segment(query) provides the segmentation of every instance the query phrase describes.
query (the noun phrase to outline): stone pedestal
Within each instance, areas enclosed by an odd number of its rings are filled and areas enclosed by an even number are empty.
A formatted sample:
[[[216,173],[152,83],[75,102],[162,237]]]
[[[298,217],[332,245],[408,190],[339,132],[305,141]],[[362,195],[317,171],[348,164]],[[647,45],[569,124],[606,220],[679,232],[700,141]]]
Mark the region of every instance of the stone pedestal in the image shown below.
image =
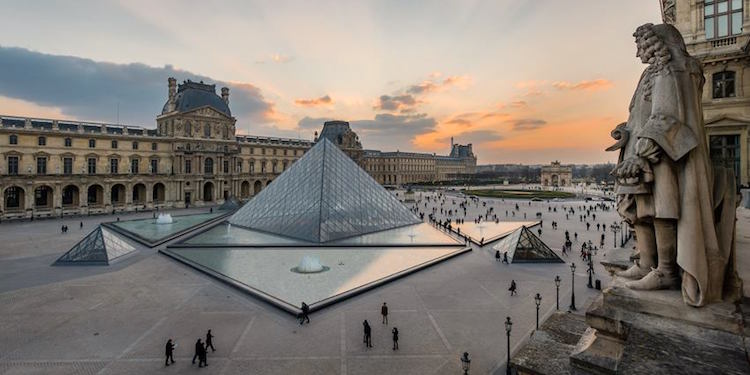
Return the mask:
[[[620,374],[661,373],[750,374],[750,365],[746,356],[743,335],[747,335],[739,305],[728,303],[719,303],[700,308],[689,307],[683,302],[681,291],[634,291],[624,287],[624,280],[615,278],[612,284],[586,312],[586,322],[589,326],[570,355],[571,374]]]

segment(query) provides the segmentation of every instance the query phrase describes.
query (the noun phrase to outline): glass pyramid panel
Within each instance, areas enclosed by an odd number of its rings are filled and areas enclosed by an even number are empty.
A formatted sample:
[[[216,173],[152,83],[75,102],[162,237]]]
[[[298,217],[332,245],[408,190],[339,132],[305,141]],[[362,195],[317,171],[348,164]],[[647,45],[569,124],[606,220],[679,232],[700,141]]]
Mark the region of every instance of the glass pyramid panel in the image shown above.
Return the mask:
[[[73,263],[84,263],[107,264],[117,258],[135,251],[134,247],[123,240],[111,231],[99,226],[80,241],[70,250],[61,256],[56,262],[60,264]]]
[[[330,241],[422,222],[336,146],[324,138],[265,189],[235,213],[229,220],[230,224],[318,243]]]
[[[502,254],[507,252],[510,263],[537,262],[552,262],[563,263],[564,261],[542,241],[527,228],[523,226],[499,241],[496,245],[492,247],[492,251],[498,251]]]

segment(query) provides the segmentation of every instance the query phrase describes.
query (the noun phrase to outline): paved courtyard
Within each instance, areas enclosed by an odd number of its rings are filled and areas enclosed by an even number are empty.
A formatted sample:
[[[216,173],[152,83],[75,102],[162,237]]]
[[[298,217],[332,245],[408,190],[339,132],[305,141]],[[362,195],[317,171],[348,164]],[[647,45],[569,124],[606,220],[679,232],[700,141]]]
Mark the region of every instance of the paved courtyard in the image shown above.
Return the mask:
[[[564,279],[560,291],[560,307],[566,310],[570,300],[571,278],[569,264],[500,264],[485,250],[473,251],[312,314],[310,325],[299,326],[294,317],[139,244],[140,252],[109,267],[49,267],[52,262],[100,222],[114,220],[113,215],[0,224],[0,330],[0,374],[174,374],[205,372],[215,374],[460,374],[459,354],[469,351],[472,361],[472,374],[502,373],[506,359],[505,316],[510,316],[514,322],[510,349],[515,350],[534,330],[535,311],[534,294],[542,293],[541,318],[555,310],[555,274]],[[576,300],[579,314],[598,291],[586,288],[586,267],[577,255],[581,241],[590,239],[598,245],[601,232],[587,231],[577,217],[567,220],[559,207],[557,213],[547,213],[547,203],[488,199],[501,220],[523,220],[523,211],[530,217],[541,210],[544,218],[543,240],[557,251],[562,243],[565,228],[580,235],[568,260],[576,263]],[[194,342],[211,328],[217,352],[209,353],[207,370],[190,364]],[[175,366],[163,367],[164,343],[171,337],[177,344]],[[373,327],[373,348],[367,350],[362,343],[362,321],[366,318]],[[381,324],[379,309],[384,301],[390,306],[389,326]],[[392,351],[390,329],[395,326],[400,330],[399,351]],[[481,204],[468,206],[467,222],[485,211]],[[615,212],[597,212],[597,222],[610,223],[616,219]],[[515,217],[504,217],[504,212],[519,203],[520,213]],[[518,295],[511,297],[507,289],[512,279],[518,283]],[[593,202],[549,202],[549,205],[589,205]],[[121,216],[122,220],[151,216],[151,212]],[[598,265],[595,273],[606,285],[608,278]],[[174,211],[179,214],[208,211],[208,208]],[[612,247],[612,232],[606,232],[606,246]],[[59,234],[63,223],[71,228],[68,234]],[[559,229],[551,230],[551,220],[559,221]],[[78,229],[82,219],[85,229]]]

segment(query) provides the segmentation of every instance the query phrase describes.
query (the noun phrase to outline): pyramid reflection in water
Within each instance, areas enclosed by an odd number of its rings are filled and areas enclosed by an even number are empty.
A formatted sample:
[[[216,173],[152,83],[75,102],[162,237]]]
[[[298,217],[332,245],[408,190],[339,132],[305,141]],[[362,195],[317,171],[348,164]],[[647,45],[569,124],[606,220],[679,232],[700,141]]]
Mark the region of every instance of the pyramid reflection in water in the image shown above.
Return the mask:
[[[321,243],[418,223],[420,220],[334,144],[323,138],[300,159],[230,218],[230,224],[312,242]]]

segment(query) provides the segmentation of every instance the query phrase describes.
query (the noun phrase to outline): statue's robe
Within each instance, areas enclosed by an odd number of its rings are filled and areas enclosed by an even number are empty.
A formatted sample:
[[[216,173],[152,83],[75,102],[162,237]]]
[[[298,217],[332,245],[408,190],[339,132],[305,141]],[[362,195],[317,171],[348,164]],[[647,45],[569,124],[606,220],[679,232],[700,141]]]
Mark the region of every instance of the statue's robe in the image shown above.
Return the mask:
[[[616,187],[621,199],[617,209],[631,224],[654,219],[673,219],[677,221],[677,263],[682,270],[682,294],[685,302],[695,307],[723,299],[725,284],[735,277],[733,253],[734,223],[734,191],[723,170],[718,183],[719,191],[714,191],[714,177],[708,154],[704,129],[701,99],[704,80],[700,64],[692,58],[680,56],[678,61],[671,61],[658,71],[652,67],[644,71],[631,103],[631,113],[626,127],[630,138],[621,151],[620,159],[637,158],[635,145],[640,138],[652,139],[661,149],[661,155],[657,163],[645,162],[647,167],[640,182],[634,185]]]

